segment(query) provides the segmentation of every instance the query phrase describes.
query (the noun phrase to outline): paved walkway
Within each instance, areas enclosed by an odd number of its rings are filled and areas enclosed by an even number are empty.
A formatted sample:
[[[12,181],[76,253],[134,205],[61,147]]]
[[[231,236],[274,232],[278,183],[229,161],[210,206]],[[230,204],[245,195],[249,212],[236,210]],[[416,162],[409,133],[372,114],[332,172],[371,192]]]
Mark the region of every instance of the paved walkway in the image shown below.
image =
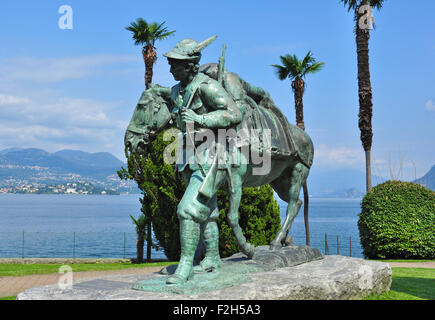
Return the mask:
[[[14,296],[23,291],[30,288],[40,286],[48,285],[57,283],[62,274],[53,273],[51,274],[29,275],[25,276],[9,277],[0,277],[0,297]],[[132,268],[120,270],[106,271],[97,271],[75,272],[73,274],[73,280],[97,278],[102,276],[113,275],[129,275],[150,273],[159,271],[164,267],[160,266],[158,267]]]

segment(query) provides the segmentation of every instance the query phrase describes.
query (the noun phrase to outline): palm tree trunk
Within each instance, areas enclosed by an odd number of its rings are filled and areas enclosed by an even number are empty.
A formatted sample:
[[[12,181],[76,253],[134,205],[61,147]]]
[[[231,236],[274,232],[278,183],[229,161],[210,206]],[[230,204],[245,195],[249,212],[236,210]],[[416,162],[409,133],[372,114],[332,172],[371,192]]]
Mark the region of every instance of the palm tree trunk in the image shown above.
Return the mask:
[[[145,65],[145,89],[149,89],[151,82],[152,84],[153,70],[153,66],[157,58],[156,52],[154,48],[151,44],[147,44],[147,45],[143,47],[142,52]]]
[[[143,255],[144,243],[144,239],[143,235],[139,234],[138,233],[137,244],[137,262],[140,263],[143,261]]]
[[[305,130],[305,127],[303,119],[303,97],[305,84],[303,79],[298,77],[292,82],[292,86],[294,94],[295,103],[296,115],[296,125],[303,130]]]
[[[152,226],[150,221],[147,225],[147,261],[150,262],[151,260],[151,254],[152,240],[152,236],[151,234]]]
[[[368,193],[371,189],[371,162],[370,155],[371,157],[372,137],[373,136],[372,129],[372,110],[373,106],[372,101],[372,90],[370,78],[369,61],[369,49],[370,29],[360,29],[358,21],[364,15],[357,12],[360,10],[356,10],[356,42],[358,62],[358,81],[359,103],[359,118],[358,125],[361,133],[360,135],[362,144],[365,151],[366,163],[366,190]]]

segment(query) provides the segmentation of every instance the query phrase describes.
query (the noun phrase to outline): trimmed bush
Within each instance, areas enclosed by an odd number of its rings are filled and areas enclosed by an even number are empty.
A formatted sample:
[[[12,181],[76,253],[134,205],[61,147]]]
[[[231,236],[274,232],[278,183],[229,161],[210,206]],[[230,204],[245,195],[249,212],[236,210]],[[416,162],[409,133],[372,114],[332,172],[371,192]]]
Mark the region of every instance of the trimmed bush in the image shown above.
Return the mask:
[[[371,259],[395,259],[399,258],[410,259],[433,259],[435,255],[435,192],[418,184],[399,181],[388,181],[373,188],[370,192],[366,194],[361,203],[362,211],[359,215],[358,225],[364,256]]]
[[[271,242],[281,227],[281,222],[279,205],[273,196],[273,190],[268,184],[257,188],[243,188],[241,201],[239,209],[239,223],[248,242],[256,246],[267,245]],[[240,251],[231,227],[228,224],[226,217],[229,205],[227,192],[221,189],[218,194],[218,207],[220,210],[220,215],[218,220],[219,232],[219,246],[221,257],[228,257]]]

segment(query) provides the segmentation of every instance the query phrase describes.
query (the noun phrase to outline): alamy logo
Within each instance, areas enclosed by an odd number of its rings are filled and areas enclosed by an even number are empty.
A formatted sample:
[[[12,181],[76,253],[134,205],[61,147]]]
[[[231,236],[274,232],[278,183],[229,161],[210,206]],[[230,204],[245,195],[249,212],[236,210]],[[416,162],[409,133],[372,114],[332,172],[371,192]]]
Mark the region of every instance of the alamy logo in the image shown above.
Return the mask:
[[[62,290],[72,289],[73,283],[73,273],[72,268],[68,265],[64,265],[59,268],[59,269],[58,273],[62,275],[60,276],[57,284],[59,289]]]
[[[73,28],[73,10],[71,6],[67,5],[63,5],[59,7],[58,13],[63,15],[59,18],[58,23],[58,25],[61,30],[63,30],[67,29],[72,30]]]
[[[210,166],[215,162],[221,167],[225,167],[229,165],[252,164],[252,175],[266,175],[270,173],[271,169],[271,129],[265,129],[261,130],[253,129],[244,129],[237,131],[234,129],[218,129],[216,132],[210,129],[203,128],[197,131],[195,129],[193,123],[186,123],[186,134],[174,128],[164,131],[163,141],[171,142],[165,149],[163,155],[163,159],[166,164],[174,164],[178,165],[195,164]]]
[[[362,5],[361,7],[360,5],[358,12],[363,15],[359,18],[358,23],[359,28],[363,30],[369,30],[373,29],[374,18],[373,17],[373,8],[369,5]]]

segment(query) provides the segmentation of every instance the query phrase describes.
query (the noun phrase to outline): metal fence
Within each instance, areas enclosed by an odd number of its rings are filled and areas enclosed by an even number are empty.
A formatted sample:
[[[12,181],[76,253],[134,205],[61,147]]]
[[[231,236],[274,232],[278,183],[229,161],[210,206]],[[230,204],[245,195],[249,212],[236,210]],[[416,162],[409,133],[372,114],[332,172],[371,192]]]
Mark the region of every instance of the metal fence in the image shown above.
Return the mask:
[[[136,233],[132,232],[32,232],[21,231],[23,232],[0,232],[0,258],[111,258],[136,258]],[[311,246],[316,248],[326,255],[335,254],[363,258],[362,249],[358,239],[352,236],[340,235],[325,235],[316,234],[311,236]],[[305,245],[305,236],[299,235],[292,235],[295,245]],[[158,251],[152,249],[152,259],[166,259],[163,250]]]
[[[31,232],[23,231],[21,232],[0,232],[0,258],[106,258],[136,258],[136,233],[132,232]],[[152,250],[152,257],[162,259],[166,258],[163,251],[158,251]]]
[[[310,246],[318,249],[325,255],[340,255],[360,258],[364,258],[363,254],[363,250],[360,244],[359,238],[354,236],[344,235],[331,235],[326,233],[323,235],[318,234],[310,236]],[[305,236],[299,235],[292,235],[295,245],[305,245],[306,241]]]

